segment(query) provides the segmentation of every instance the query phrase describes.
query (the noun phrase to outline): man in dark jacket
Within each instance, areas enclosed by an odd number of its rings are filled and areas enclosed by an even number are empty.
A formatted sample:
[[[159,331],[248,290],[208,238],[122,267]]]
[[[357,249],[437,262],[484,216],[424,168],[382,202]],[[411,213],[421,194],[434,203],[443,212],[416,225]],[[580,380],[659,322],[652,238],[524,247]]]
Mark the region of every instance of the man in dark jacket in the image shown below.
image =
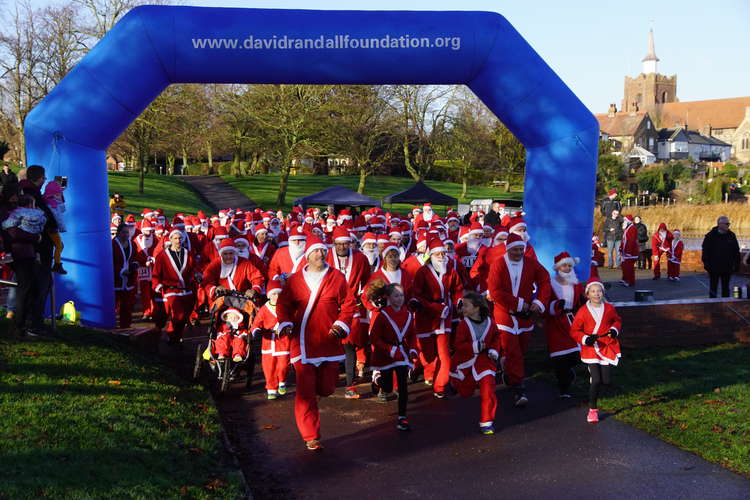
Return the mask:
[[[611,270],[618,267],[620,262],[619,249],[623,234],[623,219],[618,210],[613,210],[608,218],[606,218],[603,225],[603,235],[602,240],[608,250],[608,265]]]
[[[708,273],[710,282],[709,297],[715,298],[718,282],[721,279],[722,297],[729,297],[729,286],[731,274],[739,270],[740,260],[739,244],[735,235],[729,228],[730,224],[729,217],[722,216],[717,219],[717,225],[705,235],[702,245],[702,260],[704,267]]]
[[[4,186],[9,185],[14,185],[18,183],[18,179],[15,173],[11,171],[9,165],[5,164],[0,171],[0,185]]]
[[[485,224],[494,227],[499,226],[502,218],[504,214],[502,213],[505,205],[497,201],[493,201],[490,211],[486,214],[484,222]]]
[[[610,189],[608,192],[608,197],[601,201],[600,204],[601,215],[606,218],[610,217],[611,213],[615,210],[621,212],[622,208],[622,204],[617,198],[617,191],[614,189]]]

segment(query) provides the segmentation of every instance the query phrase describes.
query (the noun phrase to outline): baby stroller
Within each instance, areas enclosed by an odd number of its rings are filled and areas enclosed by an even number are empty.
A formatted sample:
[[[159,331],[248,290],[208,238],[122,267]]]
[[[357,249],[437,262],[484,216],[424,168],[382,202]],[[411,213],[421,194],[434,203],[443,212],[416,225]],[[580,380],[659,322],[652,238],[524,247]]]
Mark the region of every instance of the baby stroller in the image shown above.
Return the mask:
[[[237,325],[225,324],[222,318],[225,312],[231,309],[239,311],[243,317],[240,323],[248,331],[256,313],[256,306],[252,300],[236,290],[224,290],[216,299],[211,307],[209,314],[208,344],[199,344],[196,351],[193,377],[196,381],[200,378],[203,365],[207,365],[209,369],[207,374],[216,385],[220,393],[225,393],[229,387],[230,383],[237,378],[241,371],[247,371],[247,378],[246,387],[250,387],[254,366],[253,351],[250,338],[248,335],[246,352],[241,361],[233,361],[232,355],[220,360],[217,353],[216,342],[220,334],[230,335],[234,336],[240,334]]]

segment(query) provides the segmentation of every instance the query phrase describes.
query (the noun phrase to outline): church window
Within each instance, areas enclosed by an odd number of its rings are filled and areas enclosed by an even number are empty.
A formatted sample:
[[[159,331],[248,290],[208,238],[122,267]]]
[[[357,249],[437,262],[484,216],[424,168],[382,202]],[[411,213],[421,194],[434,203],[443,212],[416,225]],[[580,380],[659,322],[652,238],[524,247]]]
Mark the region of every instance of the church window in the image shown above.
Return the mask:
[[[662,103],[666,103],[668,98],[668,94],[667,91],[663,91],[661,95],[661,101]]]
[[[640,105],[641,103],[642,105],[642,94],[640,93],[638,93],[636,97],[636,103]]]

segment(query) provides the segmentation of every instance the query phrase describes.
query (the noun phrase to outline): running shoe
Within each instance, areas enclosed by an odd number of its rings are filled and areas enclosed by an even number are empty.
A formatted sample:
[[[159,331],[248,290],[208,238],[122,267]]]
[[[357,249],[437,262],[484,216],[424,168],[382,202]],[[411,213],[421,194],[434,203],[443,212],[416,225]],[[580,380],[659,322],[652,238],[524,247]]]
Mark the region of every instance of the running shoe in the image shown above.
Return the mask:
[[[236,363],[242,362],[244,358],[240,355],[236,355],[231,359]]]
[[[279,384],[278,390],[278,394],[281,395],[285,395],[287,392],[286,386],[283,384]]]
[[[277,394],[275,393],[267,393],[267,399],[269,400],[273,400],[277,399]]]
[[[495,434],[495,430],[493,425],[490,425],[486,426],[480,426],[480,432],[484,435],[493,435]]]
[[[405,417],[398,417],[397,422],[396,428],[400,431],[408,431],[410,430],[410,426],[407,418]]]
[[[324,448],[323,447],[320,441],[316,439],[314,439],[305,442],[306,448],[311,451],[320,451]]]
[[[359,399],[360,395],[357,393],[356,388],[352,387],[351,388],[347,388],[344,395],[346,399]]]

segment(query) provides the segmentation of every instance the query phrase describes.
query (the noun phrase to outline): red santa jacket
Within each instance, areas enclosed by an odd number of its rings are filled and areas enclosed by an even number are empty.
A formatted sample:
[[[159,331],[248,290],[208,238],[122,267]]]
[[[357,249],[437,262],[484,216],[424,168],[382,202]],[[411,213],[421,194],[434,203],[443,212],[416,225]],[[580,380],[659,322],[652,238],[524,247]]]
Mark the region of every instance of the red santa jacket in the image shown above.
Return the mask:
[[[606,333],[613,327],[619,334],[621,327],[621,320],[614,307],[608,303],[603,303],[601,317],[597,316],[591,303],[587,302],[577,313],[571,327],[571,337],[581,345],[581,361],[588,364],[617,365],[620,357],[620,348],[619,341],[609,336],[598,338],[594,346],[588,346],[584,343],[587,336],[596,334],[601,335]]]
[[[279,332],[287,326],[293,326],[290,342],[290,350],[291,362],[301,361],[302,363],[318,365],[326,361],[338,362],[345,358],[341,341],[330,334],[331,328],[335,325],[349,334],[353,316],[356,311],[356,303],[343,274],[327,266],[320,282],[316,284],[306,276],[307,265],[301,270],[291,275],[279,297],[277,304],[277,314],[279,321]]]
[[[262,260],[266,267],[268,267],[276,250],[275,244],[269,239],[263,245],[258,245],[255,241],[250,245],[250,249],[252,253]]]
[[[451,329],[452,313],[454,306],[462,296],[463,291],[461,281],[453,266],[449,264],[445,273],[440,277],[429,262],[421,267],[417,272],[414,279],[412,301],[417,301],[421,306],[416,313],[415,325],[417,337],[427,337],[434,334],[442,334],[449,333]]]
[[[579,347],[570,334],[570,328],[576,312],[585,301],[584,294],[584,285],[580,283],[563,285],[553,277],[550,281],[551,287],[551,300],[545,317],[544,330],[547,340],[548,350],[550,357],[556,357],[579,351]]]
[[[415,276],[419,269],[422,268],[425,262],[425,258],[429,261],[429,257],[424,257],[424,258],[416,254],[411,254],[402,262],[401,267],[402,269],[407,271],[411,276]]]
[[[156,256],[154,266],[152,273],[152,287],[157,293],[161,293],[163,297],[193,295],[191,289],[195,272],[195,262],[190,252],[186,249],[182,247],[182,265],[178,268],[177,264],[168,250],[164,250]]]
[[[150,246],[146,246],[145,236],[141,233],[133,238],[133,246],[136,252],[138,262],[141,263],[138,267],[137,277],[138,281],[151,281],[151,273],[154,261],[155,251],[159,242],[155,235],[152,235]]]
[[[537,260],[525,256],[521,261],[521,270],[520,275],[514,286],[509,269],[509,260],[507,254],[496,260],[491,266],[488,279],[488,291],[491,299],[494,303],[494,318],[498,328],[512,334],[520,334],[532,330],[534,326],[531,318],[520,317],[514,314],[522,311],[524,304],[536,303],[544,314],[550,295],[550,282],[549,274]],[[534,296],[534,289],[536,285],[536,296]]]
[[[221,276],[222,259],[219,257],[208,265],[204,270],[202,285],[208,297],[212,297],[217,286],[221,286],[229,290],[236,290],[244,292],[251,288],[255,289],[257,292],[261,292],[264,285],[264,277],[260,270],[248,260],[237,256],[234,266],[234,270],[227,276],[223,278]]]
[[[493,247],[481,246],[475,262],[469,273],[469,275],[478,292],[483,293],[487,290],[487,280],[491,264],[500,257],[505,254],[505,244],[503,243]]]
[[[495,362],[491,360],[488,354],[492,353],[499,357],[500,349],[500,336],[490,316],[481,325],[473,324],[469,318],[465,318],[459,322],[456,332],[454,346],[455,350],[451,358],[451,376],[463,381],[467,376],[477,381],[487,376],[494,376],[497,370]],[[484,349],[480,350],[480,341],[484,344]]]
[[[455,245],[455,253],[457,257],[461,261],[465,268],[469,269],[473,267],[478,257],[479,253],[482,248],[488,248],[484,245],[479,245],[476,252],[471,252],[468,246],[468,242],[463,242]]]
[[[364,288],[361,299],[362,303],[370,313],[374,313],[380,309],[367,298],[367,292],[372,283],[377,280],[382,280],[387,284],[394,283],[398,283],[404,288],[405,302],[407,302],[412,298],[413,284],[413,277],[406,271],[401,268],[394,273],[386,273],[382,267],[370,275],[370,278]],[[375,317],[371,314],[370,319],[371,324]]]
[[[280,279],[282,275],[290,275],[303,268],[306,264],[306,259],[303,254],[296,261],[292,259],[288,247],[282,247],[275,252],[268,267],[268,275],[270,279],[275,280]]]
[[[404,306],[397,312],[392,307],[388,306],[381,310],[373,322],[370,337],[372,345],[372,351],[370,363],[373,370],[384,370],[399,366],[407,366],[413,369],[413,364],[409,361],[417,356],[415,335],[414,330],[413,315]]]
[[[114,274],[114,291],[127,291],[135,289],[136,279],[136,269],[139,264],[145,264],[145,260],[140,261],[135,248],[129,239],[126,245],[121,244],[117,238],[112,239],[113,266]]]
[[[674,264],[681,264],[682,256],[684,248],[683,240],[675,240],[673,239],[671,243],[671,249],[668,255],[668,260]]]
[[[630,224],[623,232],[623,238],[620,245],[621,256],[623,260],[629,260],[638,259],[640,254],[637,238],[637,229],[634,224]]]
[[[668,253],[670,250],[673,237],[672,233],[667,230],[666,224],[663,221],[652,235],[651,242],[653,256],[657,256],[661,253]],[[664,237],[661,236],[660,231],[665,231]]]
[[[289,355],[289,337],[278,337],[278,321],[276,311],[276,307],[267,302],[263,307],[260,308],[253,322],[251,329],[253,338],[260,335],[262,339],[261,352],[263,354],[275,356]]]

